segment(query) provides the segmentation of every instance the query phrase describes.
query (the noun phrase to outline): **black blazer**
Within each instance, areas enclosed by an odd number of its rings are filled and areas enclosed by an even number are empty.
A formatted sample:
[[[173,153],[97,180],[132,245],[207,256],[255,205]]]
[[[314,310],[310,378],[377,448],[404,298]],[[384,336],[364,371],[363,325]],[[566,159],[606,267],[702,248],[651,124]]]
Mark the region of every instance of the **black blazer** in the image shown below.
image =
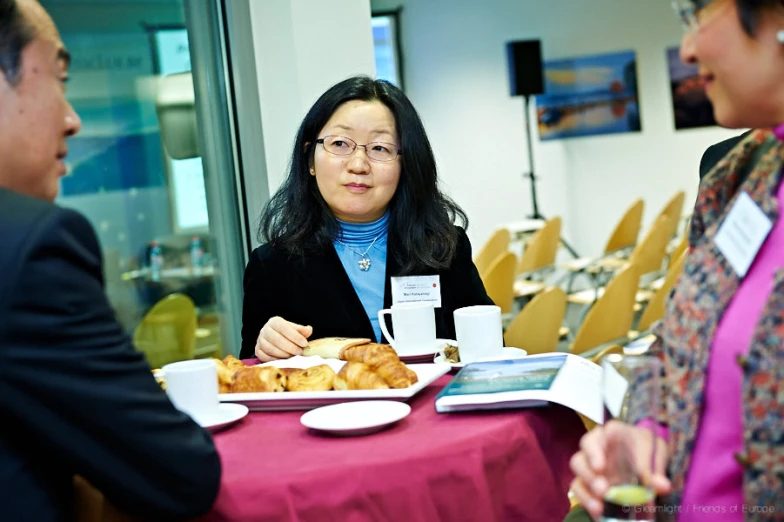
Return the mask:
[[[699,169],[700,180],[725,156],[741,141],[747,137],[750,131],[747,132],[739,136],[731,138],[710,146],[704,153],[701,159]]]
[[[220,476],[220,462],[210,436],[185,415],[177,411],[153,379],[143,355],[135,349],[117,321],[103,291],[102,260],[97,239],[88,222],[76,212],[0,189],[0,406],[0,521],[69,521],[73,515],[73,474],[84,476],[119,509],[147,520],[187,519],[209,510],[217,493]]]
[[[314,327],[311,339],[336,336],[374,339],[375,335],[370,321],[335,250],[331,247],[320,253],[307,255],[304,260],[291,260],[283,253],[275,250],[268,245],[263,245],[253,251],[245,273],[241,358],[254,357],[256,341],[262,327],[271,317],[280,316],[289,321]],[[472,259],[470,242],[463,229],[457,226],[459,238],[456,257],[449,268],[438,273],[440,277],[442,306],[436,309],[436,333],[439,338],[455,339],[453,313],[455,309],[472,305],[494,304],[487,294]],[[392,305],[390,277],[400,275],[400,267],[392,255],[396,246],[390,237],[388,245],[384,299],[384,309]],[[423,271],[412,275],[433,275],[433,271]]]

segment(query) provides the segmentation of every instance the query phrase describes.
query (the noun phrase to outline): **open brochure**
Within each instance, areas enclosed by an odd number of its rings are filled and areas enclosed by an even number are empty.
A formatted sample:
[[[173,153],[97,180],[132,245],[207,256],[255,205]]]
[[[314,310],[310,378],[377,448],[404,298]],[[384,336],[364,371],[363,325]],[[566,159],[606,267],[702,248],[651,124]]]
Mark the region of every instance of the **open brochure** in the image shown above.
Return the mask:
[[[557,403],[572,409],[598,423],[603,422],[603,409],[601,396],[602,378],[602,367],[577,355],[562,353],[548,353],[510,360],[479,362],[466,365],[439,394],[434,403],[439,413],[488,409],[519,408],[540,406],[549,403]]]

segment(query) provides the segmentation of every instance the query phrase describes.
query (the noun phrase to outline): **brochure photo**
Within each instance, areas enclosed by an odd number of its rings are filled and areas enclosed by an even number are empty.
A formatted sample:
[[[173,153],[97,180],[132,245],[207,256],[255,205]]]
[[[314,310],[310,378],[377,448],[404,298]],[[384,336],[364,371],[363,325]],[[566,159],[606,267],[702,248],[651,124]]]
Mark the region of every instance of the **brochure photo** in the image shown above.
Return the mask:
[[[466,365],[436,398],[436,411],[441,412],[466,411],[482,409],[517,408],[541,406],[553,402],[570,408],[597,422],[601,422],[603,415],[601,392],[602,369],[597,365],[579,356],[565,353],[553,353],[529,356],[520,359],[480,362]]]

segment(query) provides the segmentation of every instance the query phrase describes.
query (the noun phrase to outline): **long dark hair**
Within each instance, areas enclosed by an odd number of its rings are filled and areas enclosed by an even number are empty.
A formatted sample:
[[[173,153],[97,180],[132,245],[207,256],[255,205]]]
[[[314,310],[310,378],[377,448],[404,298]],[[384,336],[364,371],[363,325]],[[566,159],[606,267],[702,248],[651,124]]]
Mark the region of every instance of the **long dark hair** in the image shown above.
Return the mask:
[[[0,0],[0,68],[11,86],[16,86],[20,78],[21,55],[22,51],[35,37],[34,31],[21,12],[15,0]]]
[[[401,90],[388,82],[363,76],[356,76],[343,81],[330,88],[319,98],[306,115],[298,131],[291,158],[289,173],[279,190],[267,203],[262,213],[258,239],[286,252],[292,257],[301,257],[311,249],[330,248],[339,230],[338,222],[320,193],[314,177],[309,174],[318,134],[341,105],[351,100],[380,101],[394,114],[401,153],[401,174],[397,189],[389,205],[389,241],[400,247],[392,252],[404,274],[430,269],[436,270],[448,267],[456,254],[458,236],[454,224],[458,219],[465,228],[468,224],[468,218],[459,206],[439,190],[435,159],[422,122],[412,104]]]

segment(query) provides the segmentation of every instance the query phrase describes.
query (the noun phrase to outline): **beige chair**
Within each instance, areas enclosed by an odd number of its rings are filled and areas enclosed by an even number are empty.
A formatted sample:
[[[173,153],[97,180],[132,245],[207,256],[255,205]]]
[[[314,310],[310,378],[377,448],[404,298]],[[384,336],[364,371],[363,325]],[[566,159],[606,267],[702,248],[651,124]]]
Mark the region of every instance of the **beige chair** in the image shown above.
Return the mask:
[[[611,274],[628,263],[635,265],[639,276],[647,276],[651,279],[661,272],[669,237],[670,221],[666,216],[660,216],[642,240],[637,244],[628,261],[618,258],[605,258],[598,263],[604,274]],[[589,305],[604,294],[604,288],[600,286],[595,288],[573,293],[568,296],[568,302],[576,304]],[[636,303],[646,303],[652,296],[652,292],[648,290],[640,290],[636,295]]]
[[[507,314],[511,312],[514,298],[513,291],[513,286],[515,275],[516,256],[512,252],[508,252],[498,257],[491,265],[488,269],[486,275],[483,280],[487,294],[492,299],[495,304],[501,308],[502,314]]]
[[[671,230],[667,237],[669,239],[677,235],[678,223],[679,225],[682,216],[685,199],[685,191],[677,191],[662,209],[657,217],[666,216],[671,220],[670,222]]]
[[[134,331],[133,342],[137,349],[145,353],[148,363],[154,368],[159,368],[171,362],[193,359],[196,342],[197,318],[196,310],[193,302],[188,296],[174,293],[167,296],[154,305],[148,312]]]
[[[689,246],[688,239],[688,229],[679,240],[678,239],[676,245],[669,254],[669,258],[671,262],[678,260],[683,253],[687,251]]]
[[[602,294],[589,310],[581,324],[570,347],[570,351],[575,354],[580,354],[607,343],[627,338],[633,320],[635,300],[639,281],[639,273],[636,266],[629,264],[617,272],[605,288]]]
[[[474,261],[481,278],[483,278],[493,262],[501,255],[509,251],[510,237],[509,229],[503,228],[495,231],[485,243],[479,251]]]
[[[666,248],[670,237],[669,232],[672,228],[672,222],[670,218],[664,215],[658,217],[656,221],[643,239],[634,250],[629,258],[629,262],[637,267],[640,276],[661,271],[666,253]]]
[[[517,274],[524,276],[550,266],[554,265],[560,241],[562,222],[560,217],[555,217],[546,221],[543,227],[536,232],[526,246],[517,265]]]
[[[619,220],[605,246],[602,257],[621,251],[633,248],[637,243],[641,226],[644,207],[644,200],[638,199],[628,208]],[[580,272],[598,260],[597,259],[587,258],[580,258],[565,264],[564,268],[572,272]]]
[[[683,269],[687,255],[684,251],[676,261],[671,264],[665,277],[662,286],[655,291],[639,319],[637,329],[640,332],[644,332],[650,329],[653,323],[663,318],[665,314],[666,301],[670,293]],[[637,336],[635,332],[630,332],[630,336],[635,337]]]
[[[522,309],[509,325],[504,335],[505,345],[524,349],[530,354],[536,354],[556,351],[560,335],[560,330],[566,308],[566,294],[561,288],[552,287],[543,291],[536,296],[527,304]]]
[[[630,206],[619,221],[605,246],[604,252],[608,254],[616,251],[634,247],[636,245],[641,227],[644,205],[643,199],[638,199]]]
[[[620,345],[615,344],[606,347],[600,351],[596,354],[590,357],[589,359],[596,364],[601,364],[602,359],[606,356],[611,354],[615,354],[624,355],[624,348]]]
[[[530,279],[540,274],[545,270],[554,267],[558,248],[560,244],[561,220],[558,216],[548,220],[531,238],[525,248],[517,265],[517,278],[514,283],[514,298],[526,298],[534,296],[546,287],[544,282]]]

